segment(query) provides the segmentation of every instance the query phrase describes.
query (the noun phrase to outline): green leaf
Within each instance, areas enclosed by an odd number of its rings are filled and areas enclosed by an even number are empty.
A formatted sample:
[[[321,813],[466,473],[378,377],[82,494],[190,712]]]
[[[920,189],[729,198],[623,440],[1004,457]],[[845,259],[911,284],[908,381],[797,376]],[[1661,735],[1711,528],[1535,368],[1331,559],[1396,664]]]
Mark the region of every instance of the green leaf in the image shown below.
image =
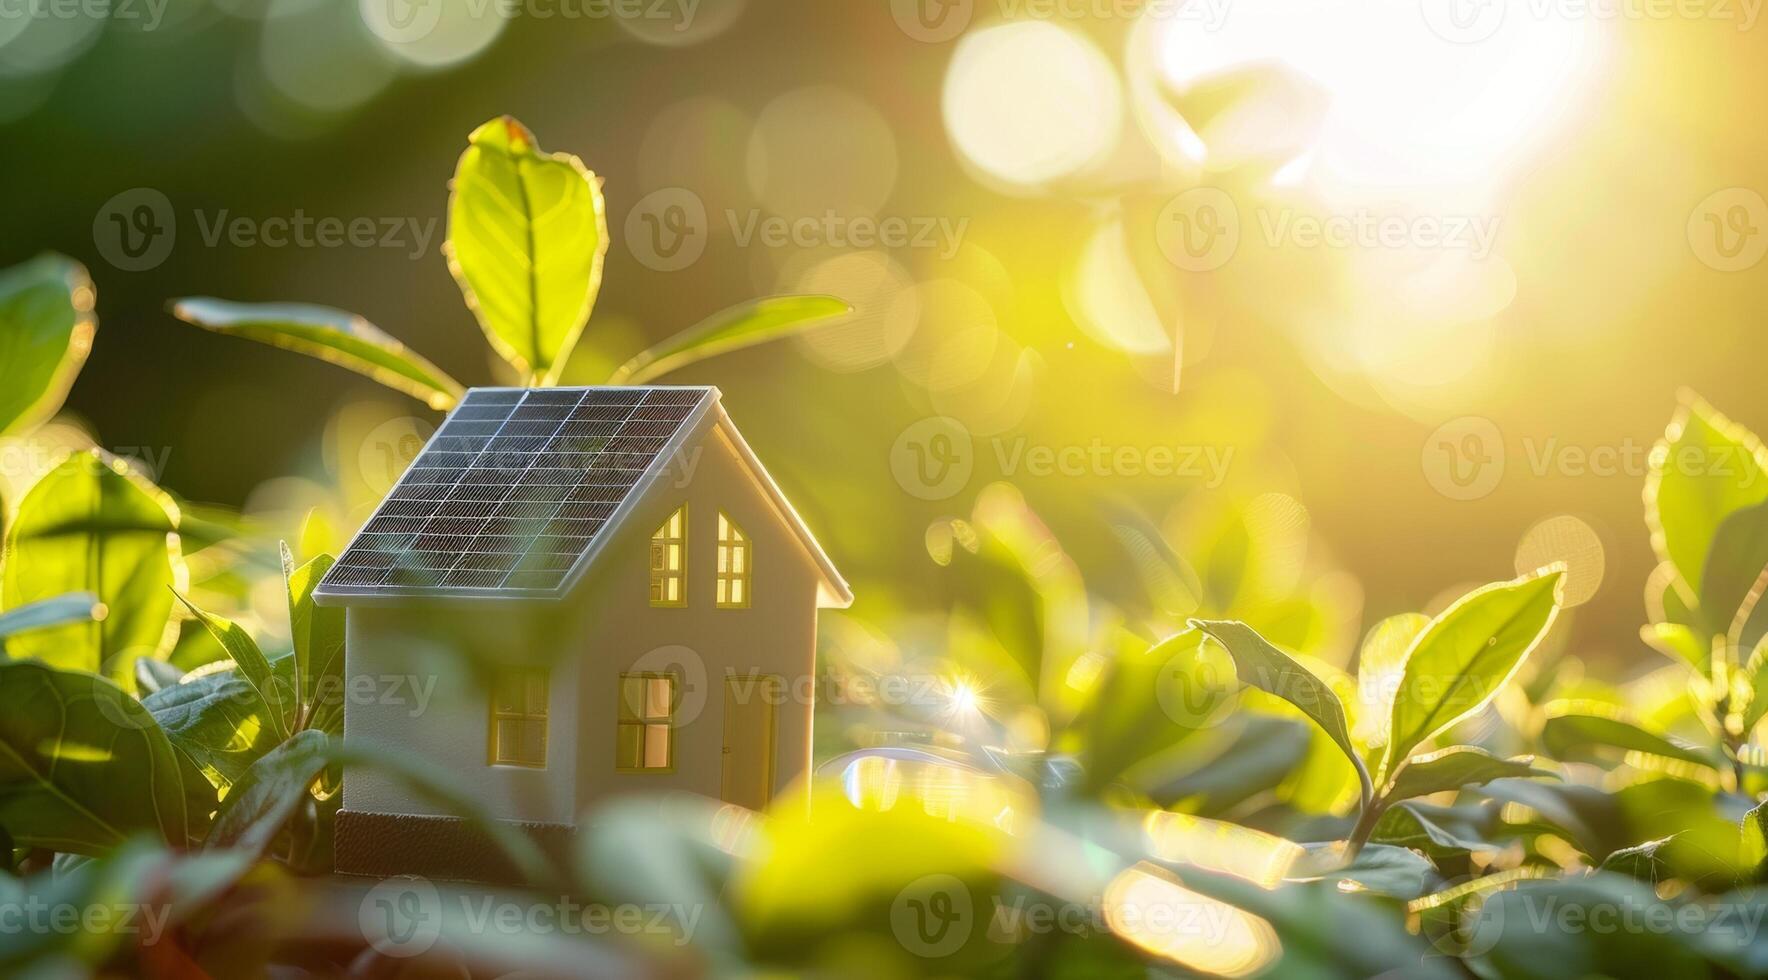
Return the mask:
[[[1222,814],[1246,800],[1274,788],[1304,763],[1312,745],[1311,728],[1304,722],[1292,719],[1258,715],[1246,717],[1242,728],[1224,752],[1189,773],[1158,786],[1151,795],[1164,806],[1178,806],[1202,814]]]
[[[272,727],[280,737],[286,739],[292,731],[292,717],[295,707],[291,694],[275,676],[269,660],[249,633],[232,621],[200,609],[186,596],[178,593],[178,598],[221,645],[238,668],[240,675],[252,688],[265,708]]]
[[[1744,673],[1749,680],[1750,698],[1742,713],[1743,731],[1747,736],[1768,713],[1768,636],[1759,641],[1744,665]]]
[[[1469,947],[1486,951],[1484,958],[1497,976],[1522,980],[1554,980],[1565,977],[1690,977],[1711,975],[1698,951],[1700,925],[1684,925],[1692,920],[1677,914],[1680,902],[1659,899],[1648,885],[1624,876],[1599,872],[1588,876],[1524,881],[1513,889],[1487,897],[1471,928]],[[1701,916],[1691,921],[1704,923],[1712,917]]]
[[[1661,838],[1611,852],[1600,864],[1598,870],[1625,875],[1654,885],[1662,880],[1673,877],[1673,872],[1659,853],[1673,838]]]
[[[235,848],[257,854],[264,853],[296,812],[311,786],[332,760],[332,738],[322,732],[306,731],[282,742],[251,765],[223,801],[206,841],[206,848]]]
[[[638,354],[615,371],[607,384],[644,384],[694,362],[790,336],[851,313],[852,307],[836,297],[816,295],[787,295],[754,300],[728,308]]]
[[[72,260],[56,254],[44,254],[26,263],[0,271],[0,434],[22,431],[56,414],[90,351],[96,328],[93,286],[85,268]]]
[[[1441,884],[1434,867],[1427,858],[1408,848],[1385,844],[1366,844],[1353,858],[1346,859],[1347,849],[1344,842],[1303,844],[1305,855],[1290,869],[1289,879],[1293,881],[1319,881],[1334,885],[1341,890],[1362,890],[1401,899],[1417,898]]]
[[[135,832],[150,831],[169,844],[184,847],[188,826],[185,794],[176,753],[146,708],[114,684],[90,673],[59,670],[37,661],[0,661],[0,821],[17,845],[90,855],[104,854]]]
[[[1764,588],[1768,588],[1768,502],[1737,511],[1724,519],[1716,532],[1704,567],[1700,597],[1701,611],[1713,635],[1732,637],[1741,649],[1751,649],[1768,629],[1768,603],[1762,602]]]
[[[1675,623],[1657,623],[1641,627],[1640,636],[1643,641],[1666,656],[1690,666],[1703,678],[1711,675],[1711,639],[1691,627]]]
[[[1613,752],[1603,753],[1603,748],[1642,753],[1686,762],[1712,769],[1715,762],[1701,750],[1653,733],[1621,718],[1611,707],[1595,702],[1550,704],[1541,735],[1541,744],[1557,758],[1566,761],[1598,762],[1611,766],[1619,761]]]
[[[177,638],[170,587],[181,584],[186,575],[177,535],[178,511],[169,496],[108,455],[94,450],[73,455],[40,480],[21,502],[16,520],[8,532],[3,590],[4,606],[10,609],[73,592],[95,594],[106,610],[102,619],[34,630],[7,640],[8,652],[16,658],[38,658],[54,666],[104,673],[127,691],[135,690],[134,661],[140,656],[161,657]]]
[[[1381,771],[1388,774],[1416,748],[1461,719],[1478,711],[1513,675],[1551,627],[1561,604],[1564,569],[1560,566],[1512,581],[1488,585],[1463,596],[1436,618],[1413,640],[1393,702],[1389,739]]]
[[[587,322],[600,285],[608,239],[600,181],[573,154],[542,154],[531,131],[506,115],[483,124],[469,136],[469,147],[459,160],[450,195],[448,240],[445,247],[451,270],[494,350],[536,384],[553,384]]]
[[[1756,436],[1723,416],[1697,395],[1684,391],[1676,414],[1652,453],[1645,489],[1646,517],[1653,547],[1660,559],[1670,562],[1693,596],[1704,596],[1704,570],[1712,543],[1722,522],[1733,513],[1768,500],[1768,457]]]
[[[360,316],[324,306],[295,303],[241,303],[206,297],[187,297],[174,301],[170,311],[182,320],[216,333],[245,338],[315,357],[360,374],[426,403],[430,408],[440,411],[453,408],[463,391],[462,385],[417,353]]]
[[[136,661],[136,678],[138,694],[143,697],[169,686],[177,684],[186,672],[168,661],[155,660],[143,658]]]
[[[1473,746],[1454,746],[1436,752],[1412,757],[1398,772],[1383,796],[1384,800],[1394,801],[1454,790],[1504,777],[1553,777],[1553,773],[1532,767],[1532,757],[1526,756],[1506,760]]]
[[[1377,823],[1371,836],[1372,841],[1410,848],[1423,852],[1440,865],[1465,858],[1472,852],[1495,852],[1503,846],[1487,840],[1476,830],[1468,816],[1455,808],[1439,807],[1413,802],[1401,802],[1384,811]]]
[[[1214,647],[1203,642],[1204,633],[1188,630],[1149,646],[1131,636],[1124,639],[1076,726],[1084,733],[1080,754],[1087,787],[1096,792],[1139,764],[1157,757],[1209,723],[1231,693],[1231,667]]]
[[[1758,879],[1768,875],[1768,803],[1762,803],[1750,810],[1741,822],[1741,863],[1752,869]]]
[[[268,720],[258,691],[230,666],[219,669],[209,668],[196,675],[163,687],[144,698],[143,703],[174,746],[218,789],[224,789],[239,781],[253,763],[276,744],[276,731]]]
[[[1241,681],[1291,703],[1319,725],[1352,762],[1362,788],[1362,798],[1366,806],[1372,795],[1370,776],[1351,741],[1343,703],[1327,684],[1243,623],[1231,621],[1206,621],[1193,619],[1189,625],[1207,633],[1227,648],[1235,663],[1238,677]]]
[[[341,687],[346,615],[341,607],[321,607],[314,602],[313,592],[335,561],[330,555],[321,555],[296,568],[286,544],[281,544],[281,555],[287,592],[297,688],[297,702],[303,726],[321,710],[320,697],[332,697]]]
[[[298,733],[256,761],[223,802],[207,840],[208,848],[235,847],[262,854],[294,817],[312,786],[331,764],[384,770],[398,778],[418,797],[431,800],[480,827],[503,849],[523,875],[533,882],[548,878],[549,865],[536,843],[515,826],[492,818],[475,796],[473,789],[422,757],[387,745],[348,743],[322,732],[310,730]]]
[[[26,604],[0,615],[0,651],[4,651],[4,638],[29,631],[74,623],[87,623],[93,621],[100,611],[97,596],[88,592],[76,592]]]

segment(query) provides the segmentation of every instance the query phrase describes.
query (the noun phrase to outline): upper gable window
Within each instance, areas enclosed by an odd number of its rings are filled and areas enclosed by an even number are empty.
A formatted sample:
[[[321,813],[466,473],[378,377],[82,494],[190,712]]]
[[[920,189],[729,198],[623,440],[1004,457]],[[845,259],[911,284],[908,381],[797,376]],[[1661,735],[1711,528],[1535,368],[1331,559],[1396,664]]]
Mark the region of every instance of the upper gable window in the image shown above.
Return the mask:
[[[721,608],[744,608],[750,605],[751,543],[745,534],[722,512],[718,516],[717,565],[716,574],[716,607]]]
[[[650,553],[650,601],[652,606],[677,607],[686,605],[685,581],[686,507],[682,505],[652,535]]]

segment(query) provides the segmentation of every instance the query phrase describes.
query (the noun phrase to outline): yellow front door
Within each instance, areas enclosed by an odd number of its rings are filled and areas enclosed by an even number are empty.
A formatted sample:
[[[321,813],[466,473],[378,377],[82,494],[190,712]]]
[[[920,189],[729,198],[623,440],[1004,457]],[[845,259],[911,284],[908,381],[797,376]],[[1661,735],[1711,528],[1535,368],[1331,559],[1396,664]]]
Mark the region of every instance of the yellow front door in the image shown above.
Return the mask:
[[[722,796],[725,801],[753,809],[762,809],[770,801],[774,782],[774,757],[776,749],[776,716],[782,679],[771,675],[753,675],[741,677],[727,677],[725,691]]]

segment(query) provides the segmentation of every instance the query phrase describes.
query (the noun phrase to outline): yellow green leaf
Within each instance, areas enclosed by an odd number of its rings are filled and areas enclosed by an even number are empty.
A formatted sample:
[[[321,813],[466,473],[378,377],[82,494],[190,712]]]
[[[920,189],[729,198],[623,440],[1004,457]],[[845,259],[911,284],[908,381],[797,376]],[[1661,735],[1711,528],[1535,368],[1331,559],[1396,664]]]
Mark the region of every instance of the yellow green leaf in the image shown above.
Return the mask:
[[[571,154],[541,152],[532,133],[512,117],[504,116],[486,123],[473,132],[457,167],[450,196],[447,253],[451,270],[493,348],[535,384],[552,385],[587,322],[599,288],[608,238],[600,180]]]

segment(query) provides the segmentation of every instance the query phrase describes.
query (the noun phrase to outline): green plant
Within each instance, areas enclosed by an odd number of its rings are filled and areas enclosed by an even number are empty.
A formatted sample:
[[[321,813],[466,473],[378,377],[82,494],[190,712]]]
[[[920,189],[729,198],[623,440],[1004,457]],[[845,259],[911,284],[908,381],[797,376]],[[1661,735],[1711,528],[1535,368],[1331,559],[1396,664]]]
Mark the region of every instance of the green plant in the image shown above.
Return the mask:
[[[571,154],[541,152],[532,133],[508,116],[486,122],[472,133],[451,185],[446,253],[450,270],[492,348],[531,386],[556,385],[588,322],[599,291],[609,239],[600,179]],[[204,328],[305,353],[358,372],[441,411],[453,407],[464,387],[430,362],[359,316],[326,307],[289,303],[247,304],[190,296],[171,303],[174,315]],[[780,338],[824,324],[852,312],[848,304],[829,296],[778,296],[743,303],[716,314],[632,357],[600,382],[611,384],[643,384],[698,360]]]

